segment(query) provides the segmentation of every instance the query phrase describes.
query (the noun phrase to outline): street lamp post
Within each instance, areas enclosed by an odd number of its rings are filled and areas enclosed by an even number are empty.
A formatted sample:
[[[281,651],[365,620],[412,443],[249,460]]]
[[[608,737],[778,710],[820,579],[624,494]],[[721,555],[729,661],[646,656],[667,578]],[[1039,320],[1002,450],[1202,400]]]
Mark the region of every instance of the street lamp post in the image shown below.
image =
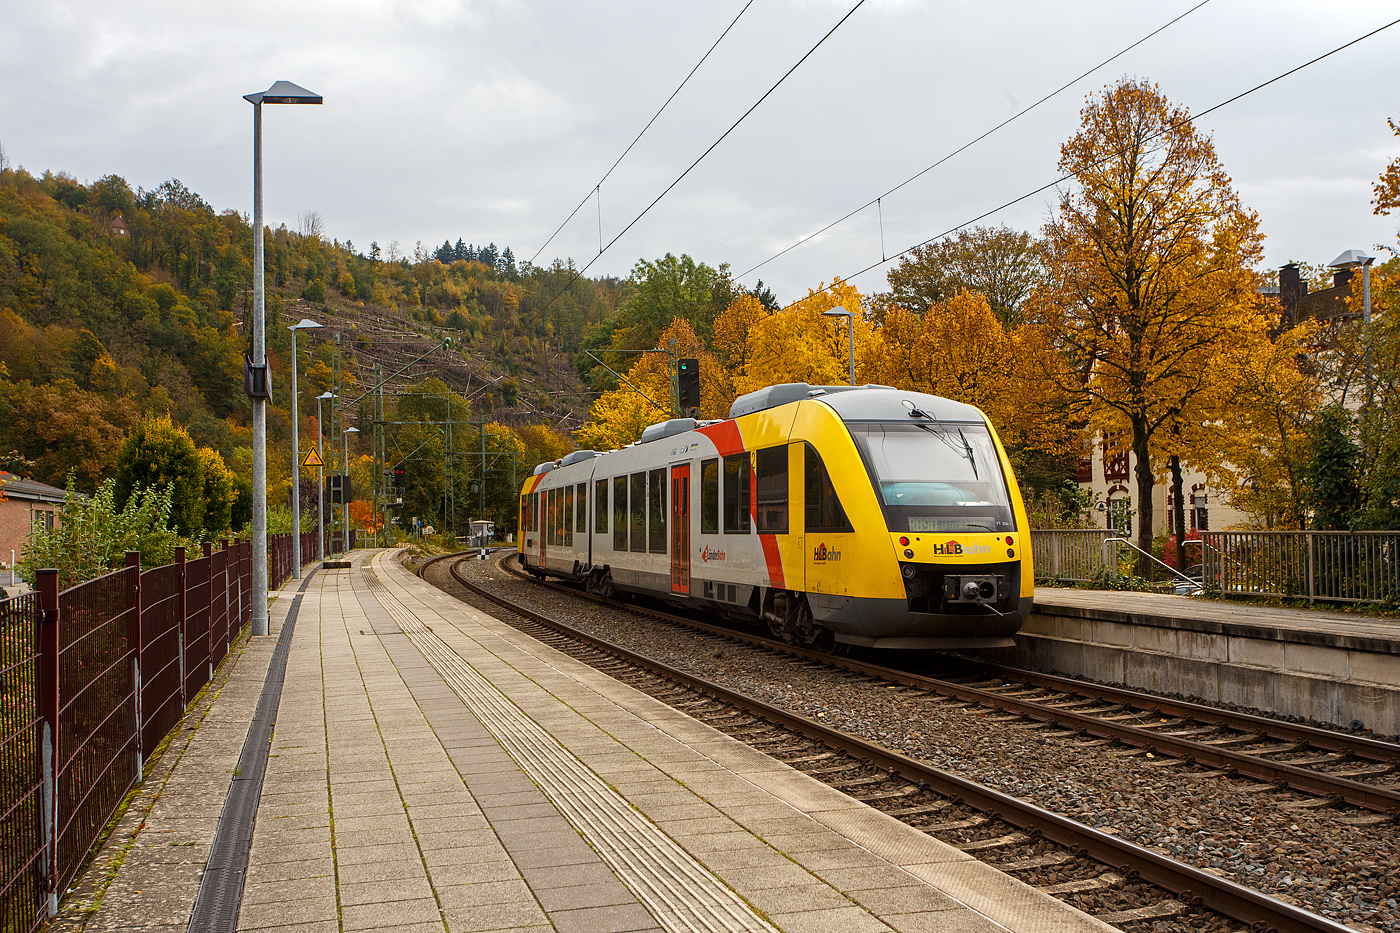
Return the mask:
[[[357,427],[349,427],[343,430],[344,444],[344,461],[345,478],[342,483],[343,529],[342,537],[343,553],[348,553],[351,549],[350,545],[352,532],[351,525],[350,501],[348,493],[349,462],[348,453],[348,447],[349,433],[360,433]]]
[[[332,393],[328,391],[317,397],[318,412],[317,419],[317,455],[321,463],[318,467],[318,560],[323,564],[325,559],[324,546],[324,511],[324,455],[322,449],[323,428],[321,403],[325,400],[338,398]]]
[[[262,183],[261,104],[321,104],[323,98],[290,82],[278,81],[265,92],[243,95],[254,107],[254,256],[254,302],[252,328],[252,352],[247,364],[247,387],[252,398],[253,418],[252,586],[251,629],[254,636],[268,635],[268,564],[267,541],[266,438],[266,404],[269,397],[265,345],[264,270]]]
[[[298,350],[298,330],[308,330],[323,327],[319,323],[303,318],[298,324],[289,326],[293,339],[292,368],[292,383],[293,479],[293,492],[292,499],[294,544],[293,579],[301,579],[300,522],[300,472],[298,394],[297,362]]]
[[[854,339],[853,313],[844,307],[839,306],[823,312],[824,316],[836,318],[846,318],[848,325],[850,353],[849,372],[850,386],[855,387]]]
[[[1363,324],[1366,329],[1364,354],[1365,382],[1367,395],[1366,406],[1368,411],[1374,401],[1371,373],[1371,352],[1369,328],[1371,321],[1371,305],[1369,275],[1370,268],[1376,258],[1360,250],[1350,249],[1341,254],[1328,265],[1333,268],[1361,268],[1363,281]]]

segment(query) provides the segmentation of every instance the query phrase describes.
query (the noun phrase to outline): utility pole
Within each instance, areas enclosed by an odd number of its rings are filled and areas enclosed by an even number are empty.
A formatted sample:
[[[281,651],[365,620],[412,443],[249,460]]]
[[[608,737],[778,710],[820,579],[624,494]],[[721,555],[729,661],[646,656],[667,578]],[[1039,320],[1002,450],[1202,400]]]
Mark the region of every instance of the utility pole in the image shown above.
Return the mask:
[[[677,367],[677,342],[675,338],[671,338],[668,343],[671,390],[671,418],[678,418],[680,411],[679,400],[679,389]]]
[[[377,390],[374,401],[373,466],[373,502],[372,525],[375,537],[374,544],[379,545],[379,534],[381,522],[381,491],[384,469],[382,453],[383,431],[383,393],[380,364],[376,363],[374,367],[375,379]]]
[[[332,359],[332,377],[335,400],[331,405],[330,458],[333,467],[336,459],[336,448],[341,445],[334,445],[334,439],[341,436],[340,402],[343,397],[341,377],[342,362],[340,349],[341,335],[338,331],[333,334],[336,347]],[[331,509],[332,537],[334,541],[334,531],[337,511],[333,503]],[[344,553],[347,541],[342,527],[341,546],[340,553]],[[328,473],[334,475],[338,471],[331,468]],[[342,472],[347,472],[342,464]],[[344,497],[342,483],[342,502]]]
[[[486,459],[486,448],[485,423],[484,418],[479,424],[480,453],[479,488],[479,507],[478,520],[485,520]]]

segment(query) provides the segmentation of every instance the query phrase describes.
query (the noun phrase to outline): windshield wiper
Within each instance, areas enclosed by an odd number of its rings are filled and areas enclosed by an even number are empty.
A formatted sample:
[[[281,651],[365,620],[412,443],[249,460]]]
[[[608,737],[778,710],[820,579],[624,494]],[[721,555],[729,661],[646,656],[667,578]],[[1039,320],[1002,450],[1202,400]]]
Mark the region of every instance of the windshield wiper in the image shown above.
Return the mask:
[[[964,454],[968,460],[972,468],[975,479],[980,479],[978,472],[973,449],[960,428],[959,428],[958,433],[964,448]]]

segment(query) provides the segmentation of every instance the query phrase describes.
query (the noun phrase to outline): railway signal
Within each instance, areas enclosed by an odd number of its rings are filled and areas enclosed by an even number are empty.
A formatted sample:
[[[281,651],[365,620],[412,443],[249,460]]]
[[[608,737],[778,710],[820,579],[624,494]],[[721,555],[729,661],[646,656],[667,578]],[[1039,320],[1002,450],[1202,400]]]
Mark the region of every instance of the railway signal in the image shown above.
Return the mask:
[[[700,408],[701,402],[699,361],[695,359],[679,359],[677,363],[677,370],[679,405],[683,412]]]

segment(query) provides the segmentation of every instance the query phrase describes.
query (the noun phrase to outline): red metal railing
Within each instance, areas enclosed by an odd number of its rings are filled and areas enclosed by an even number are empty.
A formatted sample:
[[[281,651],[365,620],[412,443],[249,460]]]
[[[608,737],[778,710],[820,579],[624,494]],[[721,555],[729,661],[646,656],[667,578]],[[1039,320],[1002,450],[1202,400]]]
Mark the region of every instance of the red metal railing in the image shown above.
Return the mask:
[[[35,635],[39,606],[37,594],[32,593],[0,601],[0,867],[0,930],[29,932],[37,928],[46,916],[44,891],[41,881],[40,793],[42,788],[39,771],[40,723],[36,693],[36,677],[39,654]]]
[[[136,552],[129,553],[126,568],[60,592],[57,571],[40,570],[36,595],[0,602],[0,764],[0,876],[3,931],[30,931],[57,909],[56,893],[66,889],[126,792],[140,780],[145,759],[179,721],[188,702],[209,680],[251,615],[252,549],[247,541],[203,546],[203,556],[191,561],[180,547],[176,563],[142,572]],[[291,534],[269,538],[270,586],[277,587],[289,576],[296,548]]]

